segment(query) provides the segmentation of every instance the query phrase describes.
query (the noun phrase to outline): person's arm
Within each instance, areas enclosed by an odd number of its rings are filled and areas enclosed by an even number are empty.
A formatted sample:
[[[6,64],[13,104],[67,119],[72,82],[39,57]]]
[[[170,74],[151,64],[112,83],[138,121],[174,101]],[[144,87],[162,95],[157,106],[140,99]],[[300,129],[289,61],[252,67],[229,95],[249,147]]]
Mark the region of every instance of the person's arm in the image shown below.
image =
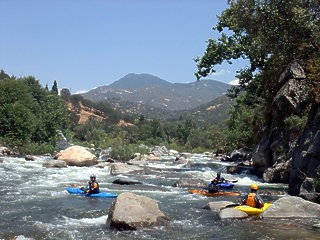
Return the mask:
[[[97,189],[98,187],[98,183],[96,182],[94,182],[94,187],[93,185],[92,191]]]
[[[241,205],[242,203],[242,205],[246,205],[247,197],[247,195],[242,201]]]
[[[259,208],[263,208],[264,206],[264,202],[260,196],[258,195],[256,195],[257,203],[257,204]]]

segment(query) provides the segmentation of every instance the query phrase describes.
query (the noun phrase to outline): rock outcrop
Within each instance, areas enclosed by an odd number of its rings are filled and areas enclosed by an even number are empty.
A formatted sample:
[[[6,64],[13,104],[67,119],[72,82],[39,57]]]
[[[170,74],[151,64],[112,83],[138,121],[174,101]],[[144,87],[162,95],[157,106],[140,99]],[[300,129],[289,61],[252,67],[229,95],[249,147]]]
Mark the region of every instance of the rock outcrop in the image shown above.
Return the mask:
[[[309,201],[307,201],[299,197],[291,196],[287,196],[289,197],[284,197],[279,199],[272,204],[263,214],[263,218],[320,218],[320,205],[314,203]]]
[[[95,155],[86,150],[86,148],[79,146],[74,146],[70,147],[65,150],[61,151],[53,157],[57,160],[61,160],[65,161],[68,166],[92,166],[98,164],[98,161]]]
[[[123,230],[134,230],[141,229],[157,225],[162,225],[167,223],[169,219],[160,211],[157,203],[153,199],[146,197],[127,192],[119,195],[110,208],[107,221],[107,225],[114,229]]]
[[[302,183],[306,177],[316,177],[316,169],[320,164],[320,104],[314,104],[310,112],[309,120],[301,136],[299,137],[297,146],[293,152],[292,165],[289,182],[289,194],[294,195],[298,195],[300,191],[300,187]]]

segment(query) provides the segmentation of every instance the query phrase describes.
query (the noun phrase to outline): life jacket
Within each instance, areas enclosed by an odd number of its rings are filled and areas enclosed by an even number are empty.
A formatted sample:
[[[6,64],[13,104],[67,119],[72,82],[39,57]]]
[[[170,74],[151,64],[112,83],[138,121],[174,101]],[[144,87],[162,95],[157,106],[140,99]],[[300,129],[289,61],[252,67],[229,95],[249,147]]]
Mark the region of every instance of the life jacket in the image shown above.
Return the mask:
[[[249,193],[247,197],[246,204],[248,206],[252,207],[256,207],[256,202],[255,197],[256,199],[256,194],[254,193]]]
[[[90,192],[93,193],[99,193],[99,185],[97,181],[89,181],[88,186],[89,184]],[[94,190],[91,190],[92,189]]]

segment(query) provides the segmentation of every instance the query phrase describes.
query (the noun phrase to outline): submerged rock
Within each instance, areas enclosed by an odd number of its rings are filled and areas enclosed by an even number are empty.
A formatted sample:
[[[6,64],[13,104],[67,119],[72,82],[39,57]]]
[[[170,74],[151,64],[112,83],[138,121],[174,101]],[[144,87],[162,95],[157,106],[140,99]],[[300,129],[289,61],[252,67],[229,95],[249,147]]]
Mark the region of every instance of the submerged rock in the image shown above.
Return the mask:
[[[71,147],[70,147],[65,150],[61,151],[57,154],[55,155],[54,159],[61,160],[65,161],[68,166],[92,166],[98,164],[98,161],[95,155],[86,150],[86,148],[79,146],[73,146]]]
[[[135,171],[139,171],[143,170],[143,169],[137,166],[125,164],[126,163],[115,163],[117,164],[112,164],[111,169],[111,174],[114,175],[124,174]]]
[[[210,202],[203,208],[209,210],[210,210],[215,213],[218,214],[219,214],[219,213],[221,209],[226,207],[227,206],[232,205],[235,203],[228,201],[219,201],[217,202]]]
[[[136,180],[130,179],[117,179],[112,182],[113,184],[126,185],[133,185],[142,184],[142,183]]]
[[[108,216],[107,224],[112,228],[120,230],[135,230],[153,226],[156,225],[162,225],[168,222],[169,219],[159,210],[158,205],[155,200],[150,198],[134,194],[129,192],[127,193],[123,193],[119,195],[110,208]]]
[[[50,160],[45,162],[44,162],[42,166],[42,167],[51,168],[66,168],[67,166],[66,162],[62,160]]]
[[[233,208],[223,208],[225,209],[221,209],[220,213],[219,211],[219,216],[221,220],[228,219],[240,219],[247,218],[248,216],[247,214],[240,210]]]
[[[206,188],[208,187],[208,183],[201,179],[197,178],[196,178],[190,177],[192,178],[184,178],[179,180],[175,183],[172,185],[175,187],[180,187],[184,188],[184,187],[201,188]]]
[[[288,197],[284,197],[279,199],[272,204],[263,214],[263,218],[320,218],[320,205],[314,203],[309,201],[307,201],[299,197],[289,196]]]
[[[31,155],[26,155],[25,158],[25,160],[30,161],[35,161],[35,157]]]

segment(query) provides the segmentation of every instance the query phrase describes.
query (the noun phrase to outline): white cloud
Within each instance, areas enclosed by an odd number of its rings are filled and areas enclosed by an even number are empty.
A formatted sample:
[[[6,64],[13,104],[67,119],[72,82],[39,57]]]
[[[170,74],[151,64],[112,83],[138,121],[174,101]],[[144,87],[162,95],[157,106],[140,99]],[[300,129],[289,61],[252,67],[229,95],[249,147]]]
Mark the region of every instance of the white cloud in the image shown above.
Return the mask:
[[[234,85],[239,85],[239,79],[235,79],[231,81],[227,84]]]
[[[74,93],[72,94],[80,94],[88,92],[88,90],[79,90]]]
[[[211,74],[211,76],[213,76],[217,77],[218,76],[222,76],[226,74],[229,74],[231,72],[228,70],[223,69],[216,71],[216,72]]]

